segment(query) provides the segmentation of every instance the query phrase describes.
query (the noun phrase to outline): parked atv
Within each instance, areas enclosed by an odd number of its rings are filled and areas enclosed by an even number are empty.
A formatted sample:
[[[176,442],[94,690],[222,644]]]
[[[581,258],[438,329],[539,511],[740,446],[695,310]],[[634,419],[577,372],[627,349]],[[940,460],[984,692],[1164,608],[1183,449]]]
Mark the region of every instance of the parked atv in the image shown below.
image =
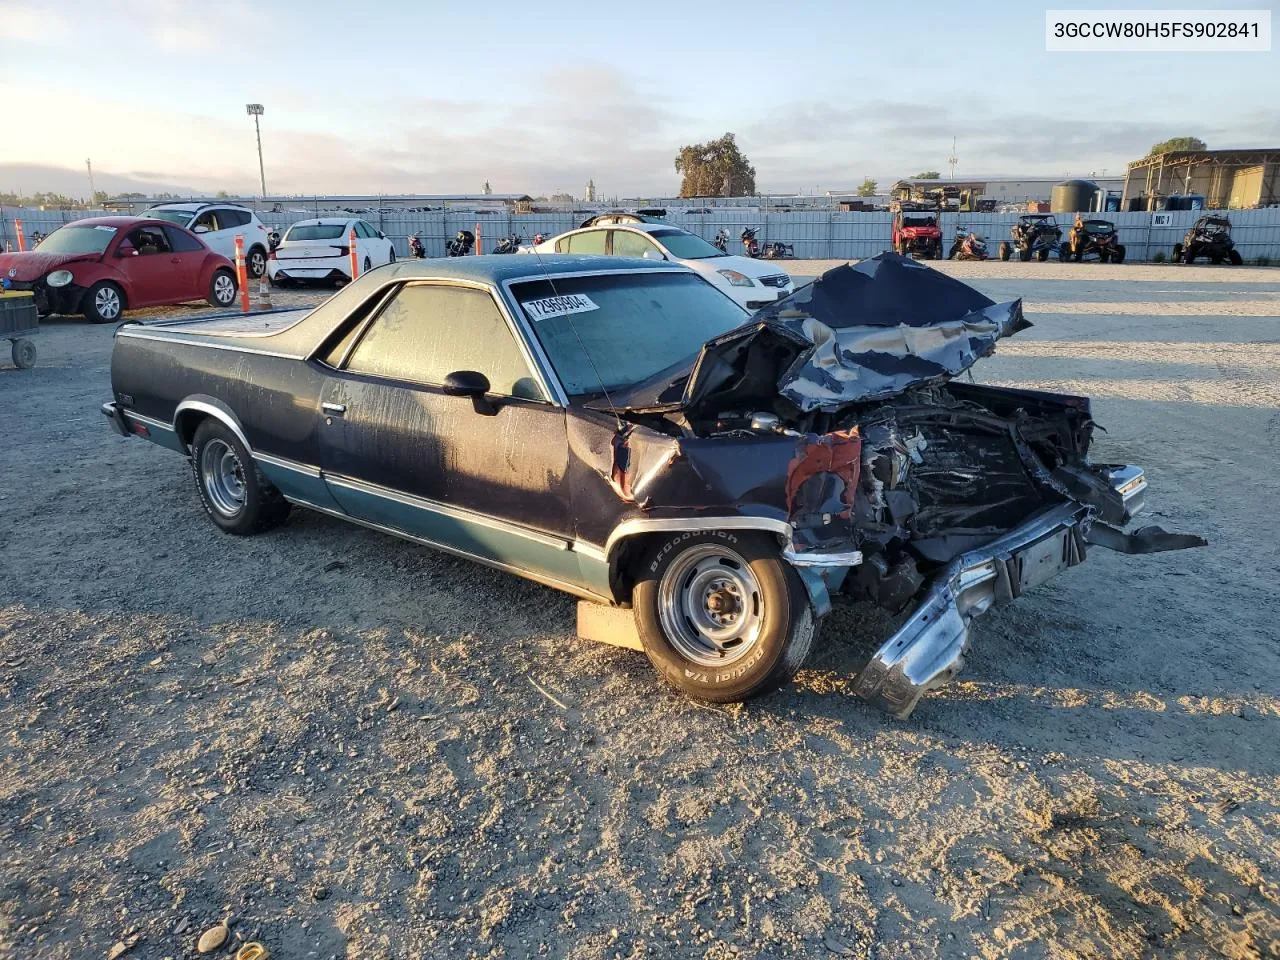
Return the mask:
[[[1243,260],[1239,252],[1234,249],[1234,243],[1230,235],[1231,223],[1225,216],[1206,215],[1199,218],[1184,236],[1183,242],[1173,246],[1173,262],[1193,263],[1198,257],[1208,257],[1212,264],[1221,264],[1225,258],[1231,265],[1241,265]]]
[[[1058,250],[1062,237],[1062,232],[1053,214],[1024,214],[1011,226],[1012,245],[1007,241],[1002,241],[999,246],[999,256],[1001,261],[1008,261],[1016,249],[1019,261],[1028,262],[1034,257],[1040,262],[1045,262],[1049,257],[1051,252]]]
[[[938,211],[914,210],[907,208],[899,208],[894,214],[891,237],[893,250],[903,256],[915,255],[923,259],[942,259],[942,235],[938,220]]]
[[[958,226],[955,239],[948,253],[948,259],[963,260],[988,260],[988,254],[985,240],[981,234],[969,231],[966,227]]]
[[[1063,263],[1072,260],[1079,262],[1086,256],[1096,256],[1101,263],[1122,263],[1125,257],[1125,247],[1118,242],[1118,235],[1114,223],[1100,219],[1081,220],[1079,217],[1069,233],[1068,240],[1058,247],[1059,258]]]

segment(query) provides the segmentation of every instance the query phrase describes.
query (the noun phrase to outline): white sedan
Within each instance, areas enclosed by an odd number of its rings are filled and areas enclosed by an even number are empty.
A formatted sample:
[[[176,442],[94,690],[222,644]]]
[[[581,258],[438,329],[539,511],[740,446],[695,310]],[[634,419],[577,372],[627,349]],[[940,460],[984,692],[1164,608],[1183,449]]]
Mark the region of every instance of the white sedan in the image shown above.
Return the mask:
[[[792,278],[772,263],[724,253],[700,237],[672,225],[660,223],[628,223],[587,227],[562,234],[532,248],[539,254],[554,253],[591,254],[669,260],[691,268],[748,310],[758,310],[791,293],[795,287]]]
[[[297,282],[347,282],[351,280],[350,236],[354,230],[359,273],[378,267],[396,260],[393,242],[365,221],[357,218],[320,218],[299,221],[290,227],[268,259],[268,278],[273,285],[287,286]]]

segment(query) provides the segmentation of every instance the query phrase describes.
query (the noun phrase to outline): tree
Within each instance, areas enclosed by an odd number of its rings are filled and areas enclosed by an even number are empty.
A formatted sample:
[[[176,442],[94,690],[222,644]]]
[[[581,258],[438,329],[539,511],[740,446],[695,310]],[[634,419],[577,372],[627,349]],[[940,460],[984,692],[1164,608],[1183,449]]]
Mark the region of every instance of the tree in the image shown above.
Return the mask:
[[[98,190],[94,192],[91,203],[96,207],[100,207],[106,204],[110,199],[109,194],[105,191]]]
[[[1196,137],[1185,136],[1177,137],[1152,145],[1148,155],[1152,156],[1174,152],[1193,151],[1202,151],[1207,149],[1206,142]]]
[[[755,170],[738,147],[733,133],[727,133],[720,138],[706,143],[682,146],[674,162],[676,172],[684,175],[679,193],[682,198],[705,196],[749,196],[755,194]]]
[[[550,199],[552,202],[563,203],[573,203],[574,199],[572,195],[568,193],[561,192],[559,193],[552,194]]]
[[[860,197],[871,197],[876,195],[877,191],[877,181],[868,177],[864,179],[863,183],[856,189],[856,195]]]
[[[221,199],[227,199],[231,196],[225,189],[217,190],[216,198]]]
[[[941,175],[939,171],[925,171],[916,174],[913,179],[922,180],[937,180],[941,178]]]

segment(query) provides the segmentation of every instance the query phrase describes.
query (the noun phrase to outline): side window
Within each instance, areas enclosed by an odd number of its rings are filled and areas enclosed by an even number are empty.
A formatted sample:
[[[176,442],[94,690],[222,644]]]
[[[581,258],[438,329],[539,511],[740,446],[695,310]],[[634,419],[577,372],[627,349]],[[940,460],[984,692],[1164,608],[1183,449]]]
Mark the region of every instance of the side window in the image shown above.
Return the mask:
[[[163,228],[156,226],[136,228],[128,237],[129,242],[134,246],[140,256],[154,255],[172,252],[170,245]]]
[[[427,384],[441,384],[449,373],[465,370],[481,372],[488,378],[493,394],[537,400],[544,398],[504,318],[490,294],[482,290],[426,284],[404,286],[370,326],[350,356],[345,369],[366,375]]]
[[[214,210],[209,210],[200,214],[190,226],[194,233],[197,227],[203,227],[212,232],[218,231],[220,227]]]
[[[365,221],[359,221],[360,225],[365,231],[364,236],[371,238],[378,238],[378,231]]]
[[[230,209],[222,209],[217,211],[217,218],[220,229],[224,230],[233,228],[243,226],[249,223],[251,219],[251,215],[245,211]]]
[[[199,252],[205,249],[198,240],[179,228],[173,227],[165,227],[164,231],[174,252],[182,253],[187,252]]]
[[[656,252],[656,246],[650,239],[639,233],[616,229],[613,233],[613,256],[642,258],[647,250]]]
[[[579,254],[596,254],[603,255],[605,251],[605,242],[608,231],[604,230],[588,230],[581,233],[575,234],[568,238],[568,252]]]

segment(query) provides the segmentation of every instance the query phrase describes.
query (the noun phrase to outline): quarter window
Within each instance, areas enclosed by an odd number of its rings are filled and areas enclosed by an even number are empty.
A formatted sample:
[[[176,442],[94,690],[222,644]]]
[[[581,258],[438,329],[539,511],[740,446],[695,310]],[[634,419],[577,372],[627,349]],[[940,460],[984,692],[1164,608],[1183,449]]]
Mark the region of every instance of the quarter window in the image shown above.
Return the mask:
[[[488,378],[493,394],[536,400],[545,399],[493,297],[487,291],[431,284],[406,285],[372,322],[352,353],[345,369],[360,374],[425,384],[441,384],[450,373],[466,370],[480,372]]]
[[[251,215],[246,211],[230,209],[222,209],[217,211],[217,218],[221,229],[223,230],[246,225],[251,221]]]
[[[198,252],[203,250],[201,243],[183,230],[173,227],[164,228],[174,252]]]

